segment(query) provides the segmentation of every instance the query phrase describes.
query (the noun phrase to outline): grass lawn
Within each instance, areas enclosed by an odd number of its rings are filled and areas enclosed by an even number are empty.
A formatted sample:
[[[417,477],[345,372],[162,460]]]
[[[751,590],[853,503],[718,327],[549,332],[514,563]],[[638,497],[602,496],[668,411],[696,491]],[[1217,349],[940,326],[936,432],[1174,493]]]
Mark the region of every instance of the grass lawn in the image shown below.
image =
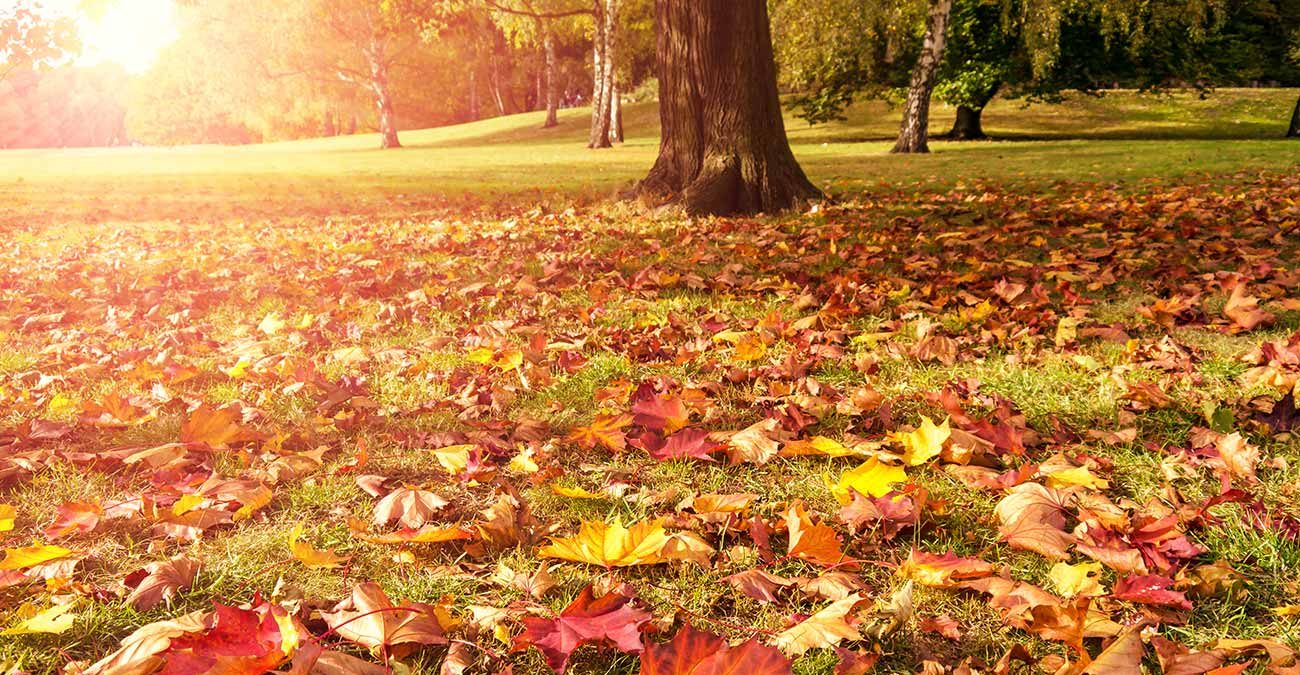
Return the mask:
[[[581,148],[583,111],[565,111],[560,130],[540,132],[534,114],[404,134],[405,150],[381,153],[367,136],[251,147],[0,152],[0,545],[0,671],[82,672],[139,627],[221,605],[271,606],[312,643],[402,672],[435,672],[448,655],[474,664],[468,672],[549,673],[538,649],[519,649],[524,616],[553,617],[589,586],[633,594],[649,615],[646,642],[665,640],[683,623],[733,639],[783,644],[798,673],[832,673],[840,657],[825,634],[789,638],[805,616],[839,606],[849,637],[837,645],[878,660],[876,672],[917,672],[925,661],[986,671],[1017,644],[1047,672],[1137,644],[1149,670],[1191,648],[1220,664],[1293,665],[1300,617],[1300,452],[1293,403],[1300,384],[1300,143],[1278,140],[1296,91],[1224,91],[1206,101],[1119,94],[1052,107],[999,102],[986,114],[986,129],[1005,141],[936,144],[930,157],[888,156],[893,117],[882,105],[860,105],[846,123],[811,128],[789,123],[799,160],[838,199],[811,212],[774,218],[685,220],[595,201],[643,173],[655,155],[653,110],[633,107],[628,144],[602,153]],[[324,616],[360,582],[375,581],[392,601],[428,603],[440,644],[369,651]],[[549,556],[546,544],[613,520],[662,525],[671,542],[614,565]],[[573,652],[569,673],[636,673],[638,657],[588,645]],[[334,565],[290,548],[298,524],[302,543],[347,558]],[[64,623],[32,624],[31,617],[67,605]],[[755,570],[766,572],[769,597],[755,590]]]
[[[643,176],[653,162],[658,144],[657,113],[652,103],[627,107],[628,143],[608,151],[586,150],[586,109],[562,110],[560,128],[541,131],[542,114],[524,114],[446,128],[404,132],[402,151],[378,151],[378,136],[367,135],[242,147],[133,148],[0,151],[0,202],[11,206],[0,218],[74,218],[79,222],[148,217],[222,220],[234,214],[275,216],[383,212],[401,214],[448,207],[526,210],[536,203],[564,204],[600,200]],[[998,141],[974,143],[933,142],[930,156],[889,156],[899,112],[879,102],[857,105],[844,122],[814,126],[790,116],[787,126],[796,154],[814,181],[836,195],[883,189],[937,189],[983,182],[1040,187],[1055,181],[1122,182],[1196,174],[1211,175],[1295,166],[1296,145],[1281,138],[1298,92],[1294,90],[1222,90],[1204,101],[1189,94],[1151,96],[1117,91],[1100,98],[1077,96],[1065,105],[1027,105],[1018,101],[996,101],[985,114],[986,128]],[[937,105],[932,126],[937,133],[951,126],[952,108]]]

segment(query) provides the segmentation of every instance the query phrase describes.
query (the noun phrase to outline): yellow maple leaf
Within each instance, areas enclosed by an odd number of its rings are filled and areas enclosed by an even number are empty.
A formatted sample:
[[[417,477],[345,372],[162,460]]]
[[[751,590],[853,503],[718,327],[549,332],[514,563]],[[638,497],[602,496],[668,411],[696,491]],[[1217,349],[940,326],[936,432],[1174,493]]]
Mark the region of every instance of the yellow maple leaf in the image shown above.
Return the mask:
[[[755,333],[744,333],[735,343],[732,357],[739,361],[755,361],[761,359],[766,355],[767,349],[760,336]]]
[[[0,632],[0,635],[16,635],[40,633],[53,634],[60,634],[68,630],[73,624],[78,615],[68,613],[75,607],[71,604],[54,605],[38,611],[34,605],[24,605],[14,612],[15,616],[22,618],[20,622]]]
[[[469,454],[474,448],[474,444],[459,444],[445,447],[432,451],[443,468],[453,475],[457,475],[465,471],[468,465]]]
[[[817,436],[808,440],[799,440],[788,443],[780,449],[779,456],[786,457],[811,455],[833,457],[842,457],[862,454],[855,450],[848,448],[838,441],[822,436]]]
[[[565,497],[579,499],[602,499],[606,497],[600,494],[591,492],[581,487],[568,487],[551,484],[551,489],[554,494]]]
[[[6,549],[4,559],[0,561],[0,571],[16,570],[34,566],[43,563],[67,557],[71,555],[73,551],[59,546],[49,545],[43,545],[34,541],[32,546],[10,549]]]
[[[0,533],[8,532],[14,529],[17,513],[14,506],[7,504],[0,504]]]
[[[1058,593],[1067,598],[1079,596],[1097,596],[1106,594],[1106,590],[1098,581],[1102,568],[1102,563],[1090,562],[1073,565],[1058,561],[1049,572],[1049,578]]]
[[[535,473],[539,471],[540,467],[533,458],[533,449],[525,448],[510,461],[507,468],[511,471],[522,473]]]
[[[865,496],[876,497],[884,496],[893,490],[893,485],[906,481],[908,477],[903,467],[881,463],[875,456],[857,467],[842,474],[838,482],[833,484],[827,480],[828,487],[833,495],[843,504],[847,505],[852,502],[852,493],[857,492]]]
[[[936,425],[929,417],[921,415],[922,423],[917,429],[911,432],[896,432],[889,434],[891,438],[905,449],[904,460],[909,466],[916,466],[925,463],[942,452],[943,445],[951,435],[950,421],[946,417],[941,425]]]
[[[300,521],[291,532],[288,538],[288,545],[294,558],[309,567],[318,568],[332,568],[337,567],[347,561],[347,557],[341,557],[330,551],[317,549],[308,543],[301,541],[304,527]]]
[[[660,563],[664,561],[661,552],[670,540],[660,519],[635,523],[629,528],[624,526],[619,518],[611,522],[591,521],[583,522],[577,535],[566,538],[553,538],[551,544],[540,549],[537,554],[543,557],[555,558],[609,567],[622,567]]]
[[[1047,475],[1048,486],[1057,489],[1067,488],[1073,486],[1079,486],[1094,489],[1106,489],[1109,485],[1108,481],[1093,474],[1087,466],[1078,466],[1072,468],[1053,472]]]
[[[280,332],[286,324],[285,320],[280,319],[277,313],[272,312],[267,314],[261,321],[258,326],[258,330],[264,334],[270,336],[274,335]]]

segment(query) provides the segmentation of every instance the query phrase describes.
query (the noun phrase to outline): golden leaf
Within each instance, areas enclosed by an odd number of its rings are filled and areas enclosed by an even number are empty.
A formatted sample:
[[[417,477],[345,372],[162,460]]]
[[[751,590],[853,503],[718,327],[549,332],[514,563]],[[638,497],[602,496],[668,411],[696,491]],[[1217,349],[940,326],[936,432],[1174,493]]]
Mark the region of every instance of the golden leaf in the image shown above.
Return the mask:
[[[621,567],[659,563],[664,561],[661,552],[669,540],[661,520],[643,521],[626,528],[617,517],[613,522],[588,521],[583,522],[577,535],[567,538],[552,539],[551,545],[541,548],[537,554],[543,557],[556,558],[608,567]]]

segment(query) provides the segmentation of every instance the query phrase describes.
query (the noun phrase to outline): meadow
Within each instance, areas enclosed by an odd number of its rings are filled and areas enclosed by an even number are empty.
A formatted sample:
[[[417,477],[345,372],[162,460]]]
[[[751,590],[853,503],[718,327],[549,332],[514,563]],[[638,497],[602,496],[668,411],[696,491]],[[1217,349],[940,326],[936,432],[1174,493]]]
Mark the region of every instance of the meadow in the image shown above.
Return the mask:
[[[561,660],[571,673],[636,673],[643,657],[611,648],[616,629],[657,645],[686,625],[761,649],[772,670],[789,657],[795,673],[906,672],[961,667],[993,672],[1196,672],[1247,663],[1245,672],[1294,672],[1300,637],[1300,441],[1300,267],[1300,142],[1280,139],[1296,91],[1223,89],[1209,98],[1117,92],[1053,105],[998,101],[984,115],[991,142],[934,142],[931,156],[888,155],[897,112],[877,102],[856,106],[847,121],[819,127],[786,121],[797,158],[834,199],[800,214],[737,219],[687,219],[608,199],[647,170],[658,146],[652,105],[630,107],[627,144],[605,152],[584,149],[585,110],[563,110],[561,128],[543,131],[535,114],[402,133],[405,149],[381,152],[370,135],[248,146],[0,151],[0,546],[0,669],[10,672],[128,673],[229,658],[233,668],[283,668],[314,649],[318,672],[549,672]],[[559,622],[581,620],[585,589],[619,596],[616,626],[573,651],[548,640]],[[254,621],[258,638],[239,643],[230,621]],[[946,128],[952,110],[937,109],[932,126]]]

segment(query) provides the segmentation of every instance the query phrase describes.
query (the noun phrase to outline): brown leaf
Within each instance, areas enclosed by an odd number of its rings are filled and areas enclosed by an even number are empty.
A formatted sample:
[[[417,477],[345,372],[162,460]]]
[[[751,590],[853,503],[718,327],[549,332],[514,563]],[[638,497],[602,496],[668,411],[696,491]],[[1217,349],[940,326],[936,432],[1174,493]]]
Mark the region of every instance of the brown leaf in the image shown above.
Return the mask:
[[[384,526],[394,521],[398,521],[406,528],[417,529],[432,521],[436,512],[447,506],[448,502],[433,492],[405,487],[394,489],[374,506],[373,519],[378,526]]]
[[[371,649],[417,644],[428,645],[443,644],[447,642],[432,606],[419,603],[409,603],[399,606],[394,605],[377,583],[363,582],[354,586],[350,597],[336,605],[332,611],[321,613],[322,618],[341,637]]]
[[[133,590],[125,600],[139,611],[146,611],[165,601],[170,602],[177,592],[189,588],[202,565],[196,560],[181,555],[166,561],[150,563],[138,573],[143,575],[134,580],[135,574],[128,577],[128,586],[134,585]]]

